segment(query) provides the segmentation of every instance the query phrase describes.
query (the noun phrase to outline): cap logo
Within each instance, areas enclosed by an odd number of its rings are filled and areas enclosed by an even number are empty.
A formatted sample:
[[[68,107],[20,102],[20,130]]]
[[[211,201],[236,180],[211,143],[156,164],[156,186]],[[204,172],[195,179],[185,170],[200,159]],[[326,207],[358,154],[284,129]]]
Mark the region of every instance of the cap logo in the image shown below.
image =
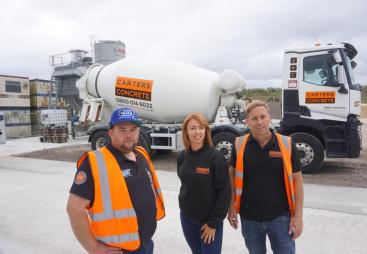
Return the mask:
[[[137,114],[132,110],[128,108],[123,108],[119,109],[116,109],[112,114],[110,120],[110,125],[112,126],[118,123],[127,122],[129,122],[139,126],[141,125],[141,121],[137,118]]]
[[[133,112],[131,110],[127,109],[121,109],[123,110],[119,110],[118,113],[119,117],[125,118],[129,118],[134,116]]]

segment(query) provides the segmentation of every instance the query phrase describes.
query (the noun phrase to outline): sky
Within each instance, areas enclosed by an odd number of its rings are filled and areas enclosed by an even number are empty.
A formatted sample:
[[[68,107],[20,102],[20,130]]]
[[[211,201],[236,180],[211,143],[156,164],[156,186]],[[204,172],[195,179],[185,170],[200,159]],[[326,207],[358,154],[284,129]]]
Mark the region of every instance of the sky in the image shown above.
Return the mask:
[[[323,43],[350,42],[360,51],[355,59],[359,65],[355,68],[356,82],[367,86],[367,0],[279,0],[275,1],[258,0],[254,1],[242,0],[161,0],[106,0],[102,1],[90,0],[65,0],[61,1],[47,0],[0,0],[0,74],[5,75],[25,76],[31,78],[50,79],[52,72],[48,56],[66,52],[76,48],[90,51],[90,35],[97,35],[100,40],[119,40],[125,43],[127,56],[174,59],[195,65],[216,72],[220,72],[226,69],[232,69],[244,75],[248,88],[261,87],[280,87],[284,49],[310,46],[318,42]]]

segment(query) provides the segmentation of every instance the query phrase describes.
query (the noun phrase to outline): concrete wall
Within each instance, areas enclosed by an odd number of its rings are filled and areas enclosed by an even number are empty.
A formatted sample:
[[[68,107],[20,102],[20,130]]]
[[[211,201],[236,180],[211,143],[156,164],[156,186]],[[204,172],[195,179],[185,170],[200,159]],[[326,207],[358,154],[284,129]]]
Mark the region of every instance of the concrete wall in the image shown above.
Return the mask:
[[[281,102],[267,102],[272,119],[281,119],[282,116],[281,111]]]
[[[367,119],[367,104],[361,104],[361,117],[359,118],[366,119]]]

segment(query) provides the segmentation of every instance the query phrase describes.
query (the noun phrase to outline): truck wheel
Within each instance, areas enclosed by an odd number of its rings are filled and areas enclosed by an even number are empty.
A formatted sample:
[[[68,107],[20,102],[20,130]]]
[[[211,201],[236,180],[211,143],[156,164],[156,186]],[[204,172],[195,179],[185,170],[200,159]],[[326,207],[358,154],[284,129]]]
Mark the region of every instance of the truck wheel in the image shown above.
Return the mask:
[[[107,144],[110,140],[110,138],[107,131],[100,130],[93,134],[92,138],[91,139],[91,144],[92,150],[94,150],[98,149],[107,145]]]
[[[219,151],[222,152],[226,160],[229,161],[231,156],[232,151],[234,142],[236,137],[233,133],[227,132],[223,132],[215,135],[212,140],[215,148]]]
[[[309,173],[317,171],[322,166],[324,159],[324,150],[323,146],[319,140],[315,137],[309,134],[300,132],[301,133],[295,133],[291,135],[292,138],[299,152],[301,163],[302,173]]]
[[[140,132],[138,141],[138,145],[143,147],[148,153],[149,154],[151,154],[152,150],[151,149],[151,144],[149,135],[146,133],[145,133],[143,129],[140,129]]]

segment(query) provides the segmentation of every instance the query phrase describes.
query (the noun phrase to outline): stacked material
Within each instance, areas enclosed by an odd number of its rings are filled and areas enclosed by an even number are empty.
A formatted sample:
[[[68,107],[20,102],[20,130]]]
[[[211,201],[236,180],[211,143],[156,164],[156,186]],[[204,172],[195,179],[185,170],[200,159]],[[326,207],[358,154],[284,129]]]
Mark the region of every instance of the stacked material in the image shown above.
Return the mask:
[[[40,136],[40,141],[43,142],[60,143],[64,143],[68,141],[68,130],[67,126],[48,126],[44,128],[43,127],[41,138]]]
[[[51,109],[49,110],[41,110],[41,122],[42,126],[40,141],[43,142],[55,142],[60,143],[67,142],[68,138],[68,115],[66,110],[62,109]]]

